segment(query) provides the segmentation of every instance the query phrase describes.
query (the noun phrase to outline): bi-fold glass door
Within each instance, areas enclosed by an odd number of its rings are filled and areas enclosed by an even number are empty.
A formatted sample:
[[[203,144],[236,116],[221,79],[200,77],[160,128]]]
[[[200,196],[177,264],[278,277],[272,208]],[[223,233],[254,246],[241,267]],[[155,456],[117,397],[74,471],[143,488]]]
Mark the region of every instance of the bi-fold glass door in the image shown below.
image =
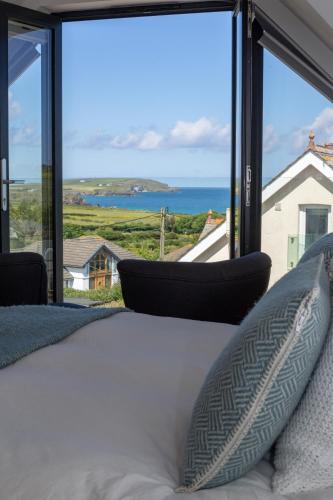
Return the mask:
[[[61,261],[61,184],[61,157],[60,42],[60,21],[52,16],[45,16],[26,9],[0,5],[1,22],[0,29],[0,49],[2,61],[0,79],[1,107],[0,170],[1,252],[33,251],[42,254],[47,265],[49,293],[50,300],[60,300],[62,284],[57,278],[59,265]]]
[[[231,164],[232,178],[231,228],[233,247],[231,246],[231,256],[241,256],[260,249],[260,226],[261,174],[262,134],[262,48],[257,42],[261,32],[260,27],[253,17],[253,6],[251,0],[238,0],[234,11],[233,26],[233,78],[232,147],[232,160]]]

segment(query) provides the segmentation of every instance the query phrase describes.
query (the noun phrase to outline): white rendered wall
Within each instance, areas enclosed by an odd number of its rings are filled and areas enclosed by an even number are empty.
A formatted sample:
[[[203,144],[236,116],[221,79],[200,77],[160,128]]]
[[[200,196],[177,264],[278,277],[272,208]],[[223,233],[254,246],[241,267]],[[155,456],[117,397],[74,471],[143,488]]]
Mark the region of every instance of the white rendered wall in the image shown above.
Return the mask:
[[[331,206],[331,214],[333,209],[333,194],[321,184],[314,177],[308,177],[302,183],[289,193],[284,195],[282,199],[277,198],[275,204],[265,211],[265,203],[263,208],[264,212],[262,218],[262,251],[268,254],[272,260],[272,268],[270,286],[274,283],[283,275],[288,271],[288,235],[296,235],[303,234],[304,229],[300,227],[300,215],[301,205]],[[332,217],[328,216],[328,222],[329,226],[327,231],[333,231],[332,222]]]
[[[89,266],[87,265],[83,268],[79,268],[65,267],[72,276],[74,280],[72,288],[77,290],[86,291],[84,290],[89,290]]]

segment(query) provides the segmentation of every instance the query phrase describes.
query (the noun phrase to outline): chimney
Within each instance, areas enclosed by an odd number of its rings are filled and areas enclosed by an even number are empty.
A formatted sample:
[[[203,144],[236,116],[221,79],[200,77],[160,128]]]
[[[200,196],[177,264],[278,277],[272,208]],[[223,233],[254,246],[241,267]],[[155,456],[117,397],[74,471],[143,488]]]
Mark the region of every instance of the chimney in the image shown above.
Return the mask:
[[[316,146],[314,140],[315,136],[313,131],[311,130],[308,137],[309,137],[309,144],[308,142],[307,150],[311,150],[314,151],[316,150]]]

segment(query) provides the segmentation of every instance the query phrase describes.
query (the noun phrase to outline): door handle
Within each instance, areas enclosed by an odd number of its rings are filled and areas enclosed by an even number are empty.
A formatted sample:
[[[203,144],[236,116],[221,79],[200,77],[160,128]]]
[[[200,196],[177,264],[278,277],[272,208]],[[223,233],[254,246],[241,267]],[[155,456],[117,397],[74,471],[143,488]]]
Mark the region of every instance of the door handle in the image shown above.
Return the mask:
[[[7,193],[8,191],[7,186],[5,181],[7,180],[7,162],[6,158],[2,158],[1,160],[0,179],[1,186],[0,187],[0,196],[1,204],[0,202],[1,210],[5,212],[6,212],[8,207]]]
[[[7,168],[7,161],[6,157],[1,159],[0,178],[0,206],[2,211],[6,212],[8,209],[8,190],[7,186],[13,184],[23,184],[26,182],[23,180],[16,180],[8,179]]]

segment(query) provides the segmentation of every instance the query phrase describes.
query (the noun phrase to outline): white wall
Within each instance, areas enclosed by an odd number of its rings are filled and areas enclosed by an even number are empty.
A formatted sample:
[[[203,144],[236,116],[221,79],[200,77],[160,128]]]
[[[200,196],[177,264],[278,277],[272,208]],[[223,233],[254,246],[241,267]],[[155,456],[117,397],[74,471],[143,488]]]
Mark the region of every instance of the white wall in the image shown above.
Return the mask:
[[[89,290],[89,265],[87,265],[83,268],[81,268],[65,267],[72,276],[74,280],[72,288],[77,290],[86,291],[84,290]]]
[[[66,268],[72,276],[74,280],[72,288],[78,290],[82,291],[89,290],[89,263],[83,268],[75,268],[66,266]],[[119,276],[116,265],[120,261],[112,257],[112,280],[111,287],[119,281]]]
[[[268,254],[272,258],[271,285],[275,282],[284,274],[288,271],[288,235],[297,235],[304,232],[300,225],[300,205],[316,205],[331,206],[331,213],[333,209],[333,194],[321,184],[314,177],[308,177],[290,192],[282,197],[276,196],[264,203],[263,209],[262,226],[262,251]],[[329,216],[329,223],[328,232],[333,231],[332,222],[332,218]]]

